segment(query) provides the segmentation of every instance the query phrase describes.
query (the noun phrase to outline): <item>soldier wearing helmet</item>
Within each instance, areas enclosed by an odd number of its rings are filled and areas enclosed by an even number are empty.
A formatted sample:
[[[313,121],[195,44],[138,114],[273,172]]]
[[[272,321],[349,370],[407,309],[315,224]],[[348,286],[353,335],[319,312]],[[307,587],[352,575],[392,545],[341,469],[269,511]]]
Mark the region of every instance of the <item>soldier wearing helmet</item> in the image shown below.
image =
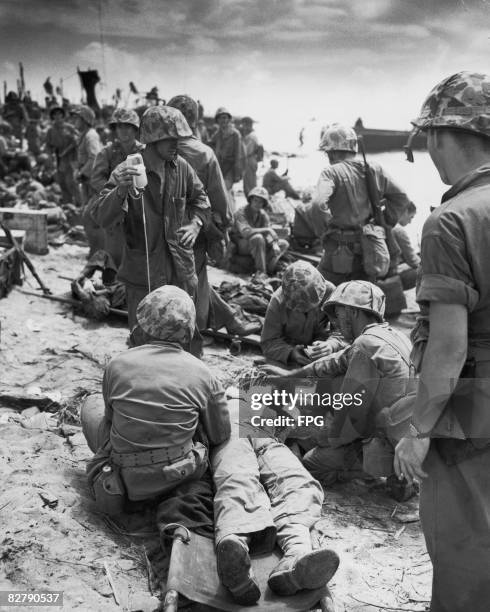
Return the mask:
[[[234,206],[233,191],[232,193],[233,184],[241,180],[243,172],[243,157],[242,140],[240,132],[233,126],[231,113],[225,107],[219,107],[215,115],[215,120],[218,125],[218,129],[211,138],[210,143],[215,152],[222,171],[225,182],[229,195],[231,205]]]
[[[75,129],[72,125],[65,121],[65,109],[60,106],[53,106],[49,111],[49,116],[52,123],[46,134],[46,152],[54,159],[54,163],[56,170],[56,179],[60,187],[62,196],[62,203],[70,203],[79,204],[81,195],[74,175],[74,167],[77,157],[77,141]]]
[[[94,493],[99,511],[111,514],[121,513],[127,500],[157,502],[156,524],[161,533],[167,524],[177,521],[191,530],[199,528],[213,535],[213,493],[208,468],[208,448],[222,443],[230,437],[230,421],[224,390],[205,364],[187,352],[195,328],[195,309],[190,295],[177,287],[168,285],[154,290],[142,300],[137,309],[137,319],[145,335],[145,345],[130,349],[114,357],[106,367],[103,383],[103,395],[90,395],[81,410],[82,428],[90,448],[96,455],[89,463],[87,469],[89,483]],[[178,511],[175,505],[175,495],[179,498]],[[115,504],[114,499],[119,491],[119,503]],[[204,431],[204,437],[198,433],[198,428]],[[106,495],[107,487],[113,495]],[[181,380],[185,372],[185,385]]]
[[[305,365],[316,359],[342,349],[347,345],[339,333],[331,333],[328,317],[321,307],[324,300],[328,298],[335,288],[333,284],[325,280],[321,274],[309,262],[297,261],[288,266],[282,275],[282,285],[273,294],[268,305],[261,336],[261,348],[266,359],[290,366]],[[312,352],[305,352],[307,346]]]
[[[108,124],[115,133],[115,139],[107,144],[98,154],[94,163],[91,179],[91,186],[95,193],[99,194],[117,166],[126,160],[128,155],[140,152],[145,148],[137,139],[140,122],[139,116],[134,110],[122,108],[116,108]],[[121,223],[116,223],[115,225],[104,230],[104,250],[108,251],[117,267],[121,263],[124,240],[124,236]],[[88,206],[87,214],[96,228],[95,221],[92,216],[93,206]]]
[[[326,278],[335,284],[354,279],[366,279],[370,276],[364,271],[361,243],[362,230],[373,219],[373,209],[368,195],[364,164],[356,158],[358,146],[356,133],[353,129],[339,124],[333,124],[322,129],[320,149],[327,154],[330,165],[322,171],[308,213],[303,210],[300,212],[312,221],[307,224],[315,228],[316,235],[310,238],[323,237],[324,252],[319,268]],[[370,164],[375,172],[377,189],[384,204],[384,215],[387,225],[394,226],[409,203],[408,198],[379,165]]]
[[[329,355],[301,368],[290,371],[271,366],[265,366],[266,371],[289,378],[311,377],[319,379],[319,383],[336,388],[332,381],[339,376],[343,379],[340,389],[340,405],[334,407],[329,423],[326,428],[317,434],[322,443],[305,454],[303,462],[312,475],[327,485],[343,480],[369,474],[389,477],[389,485],[396,494],[400,493],[394,478],[393,459],[394,452],[393,441],[387,439],[386,432],[380,430],[379,417],[381,411],[406,395],[409,382],[411,345],[408,339],[384,321],[385,295],[378,286],[366,281],[350,281],[339,285],[325,302],[323,307],[327,315],[338,327],[343,337],[350,345],[342,351]],[[380,437],[383,441],[383,455],[389,455],[380,467],[377,453]],[[405,497],[414,492],[405,482],[407,488],[401,493]],[[364,444],[372,438],[372,444]]]
[[[136,324],[136,307],[148,291],[166,284],[174,284],[186,290],[194,298],[197,286],[193,246],[202,226],[208,223],[210,207],[201,182],[192,167],[177,152],[178,140],[193,134],[180,110],[166,106],[154,106],[147,109],[141,118],[140,141],[147,146],[142,153],[148,183],[142,194],[133,189],[133,177],[139,173],[138,169],[123,162],[116,167],[95,205],[93,214],[96,221],[104,228],[110,227],[117,222],[123,222],[125,241],[121,265],[117,276],[127,285],[128,317],[130,329]]]
[[[416,336],[415,343],[426,348],[419,362],[420,378],[409,434],[396,448],[395,467],[400,478],[417,479],[421,482],[420,516],[433,571],[431,611],[437,612],[486,611],[490,597],[490,583],[487,569],[490,565],[490,488],[487,483],[490,472],[490,425],[487,384],[490,377],[490,278],[488,273],[490,209],[490,75],[473,72],[459,72],[441,81],[429,94],[414,125],[427,133],[428,151],[442,181],[451,187],[442,197],[442,204],[434,210],[424,224],[421,243],[421,274],[417,291],[417,300],[428,313],[428,337]],[[469,378],[464,395],[456,392],[464,382],[453,384],[460,378]]]
[[[250,117],[246,116],[241,119],[240,132],[241,130],[244,154],[243,167],[243,191],[246,196],[257,184],[257,174],[258,162],[263,161],[264,150],[258,139],[257,135],[253,128],[254,120]]]
[[[71,110],[71,114],[75,119],[75,126],[79,133],[78,147],[77,151],[78,167],[75,177],[80,183],[81,197],[83,209],[83,221],[85,230],[89,244],[89,257],[93,255],[97,250],[103,248],[104,238],[102,230],[95,226],[89,215],[89,210],[91,203],[91,199],[95,192],[91,185],[91,180],[94,162],[97,155],[100,152],[102,145],[99,135],[94,127],[96,119],[94,111],[89,107],[84,105],[80,105]]]
[[[198,279],[198,290],[196,304],[198,330],[210,328],[218,329],[225,326],[230,334],[246,335],[258,331],[257,325],[253,323],[243,323],[236,316],[232,308],[222,299],[214,288],[209,285],[207,273],[207,254],[211,259],[220,261],[223,256],[226,233],[232,221],[230,203],[221,170],[214,151],[197,137],[198,104],[189,95],[177,95],[168,102],[169,106],[179,109],[186,119],[193,132],[192,135],[179,140],[179,154],[193,167],[202,183],[209,199],[212,214],[208,229],[201,231],[194,245],[195,266]]]
[[[287,240],[279,239],[265,210],[269,205],[269,196],[267,190],[261,187],[256,187],[249,192],[247,199],[248,204],[236,211],[233,232],[231,236],[239,255],[247,255],[252,256],[256,271],[262,274],[271,274],[275,272],[278,263],[289,247]]]

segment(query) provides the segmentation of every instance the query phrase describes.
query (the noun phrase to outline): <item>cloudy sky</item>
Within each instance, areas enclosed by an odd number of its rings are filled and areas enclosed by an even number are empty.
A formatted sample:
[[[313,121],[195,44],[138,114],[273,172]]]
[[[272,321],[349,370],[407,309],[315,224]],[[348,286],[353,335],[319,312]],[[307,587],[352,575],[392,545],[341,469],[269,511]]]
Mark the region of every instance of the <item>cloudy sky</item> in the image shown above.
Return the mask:
[[[13,89],[19,60],[24,63],[27,85],[36,96],[41,96],[43,82],[48,75],[55,84],[63,76],[66,95],[77,101],[81,95],[75,68],[97,68],[104,82],[98,89],[99,100],[109,100],[117,86],[126,93],[131,79],[143,92],[158,84],[162,98],[186,92],[200,99],[210,114],[223,104],[236,114],[250,114],[259,121],[257,129],[269,146],[284,146],[287,140],[314,117],[322,123],[340,121],[352,124],[359,115],[371,127],[407,128],[429,89],[444,76],[464,69],[490,72],[490,0],[0,0],[0,76]]]

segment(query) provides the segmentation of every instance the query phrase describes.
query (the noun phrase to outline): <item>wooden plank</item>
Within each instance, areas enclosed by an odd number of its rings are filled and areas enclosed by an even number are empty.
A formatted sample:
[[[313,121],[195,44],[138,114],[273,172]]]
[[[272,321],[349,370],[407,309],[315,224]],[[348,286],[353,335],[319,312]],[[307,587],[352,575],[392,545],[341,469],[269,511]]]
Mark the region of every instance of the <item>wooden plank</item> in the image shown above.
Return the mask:
[[[46,211],[12,208],[0,208],[0,218],[10,229],[25,230],[26,234],[24,246],[25,251],[38,254],[47,254],[49,250],[48,247],[47,217]]]
[[[290,250],[288,253],[298,259],[306,261],[314,265],[318,265],[319,264],[321,259],[321,255],[317,255],[299,252]]]

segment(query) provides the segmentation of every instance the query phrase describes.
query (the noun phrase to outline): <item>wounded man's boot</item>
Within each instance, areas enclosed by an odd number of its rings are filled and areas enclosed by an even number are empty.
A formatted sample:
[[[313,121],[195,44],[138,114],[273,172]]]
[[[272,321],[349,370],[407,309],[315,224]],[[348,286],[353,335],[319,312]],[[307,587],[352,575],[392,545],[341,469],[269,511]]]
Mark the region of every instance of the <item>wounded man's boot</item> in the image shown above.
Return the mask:
[[[268,577],[268,585],[277,595],[288,596],[304,589],[314,589],[322,587],[328,583],[335,573],[339,564],[339,557],[333,550],[327,549],[312,550],[309,527],[297,524],[291,524],[281,528],[278,533],[278,542],[284,552],[284,556]]]
[[[246,536],[231,535],[225,537],[218,543],[216,551],[217,555],[217,571],[222,584],[229,590],[235,602],[241,605],[254,605],[259,599],[261,594],[260,589],[251,569],[251,565],[248,546],[249,538]]]

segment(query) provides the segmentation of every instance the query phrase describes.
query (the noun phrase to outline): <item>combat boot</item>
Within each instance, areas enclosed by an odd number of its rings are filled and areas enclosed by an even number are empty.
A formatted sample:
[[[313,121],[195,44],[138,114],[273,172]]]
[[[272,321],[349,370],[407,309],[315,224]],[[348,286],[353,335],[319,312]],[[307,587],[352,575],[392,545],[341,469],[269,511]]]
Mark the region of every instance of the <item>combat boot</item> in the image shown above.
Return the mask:
[[[405,477],[400,481],[396,475],[392,475],[387,478],[386,483],[389,494],[392,498],[399,502],[403,502],[407,501],[413,497],[420,491],[417,483],[409,484]]]
[[[217,555],[217,571],[222,584],[228,589],[236,603],[246,606],[255,604],[259,599],[261,594],[260,589],[251,569],[251,564],[248,547],[248,538],[244,536],[231,535],[225,537],[218,543],[216,551]]]
[[[278,532],[278,542],[285,555],[269,575],[268,584],[272,591],[281,596],[290,596],[303,589],[314,589],[322,587],[328,583],[335,573],[339,564],[339,557],[333,550],[327,549],[312,550],[309,527],[297,524],[290,524],[281,528]]]

